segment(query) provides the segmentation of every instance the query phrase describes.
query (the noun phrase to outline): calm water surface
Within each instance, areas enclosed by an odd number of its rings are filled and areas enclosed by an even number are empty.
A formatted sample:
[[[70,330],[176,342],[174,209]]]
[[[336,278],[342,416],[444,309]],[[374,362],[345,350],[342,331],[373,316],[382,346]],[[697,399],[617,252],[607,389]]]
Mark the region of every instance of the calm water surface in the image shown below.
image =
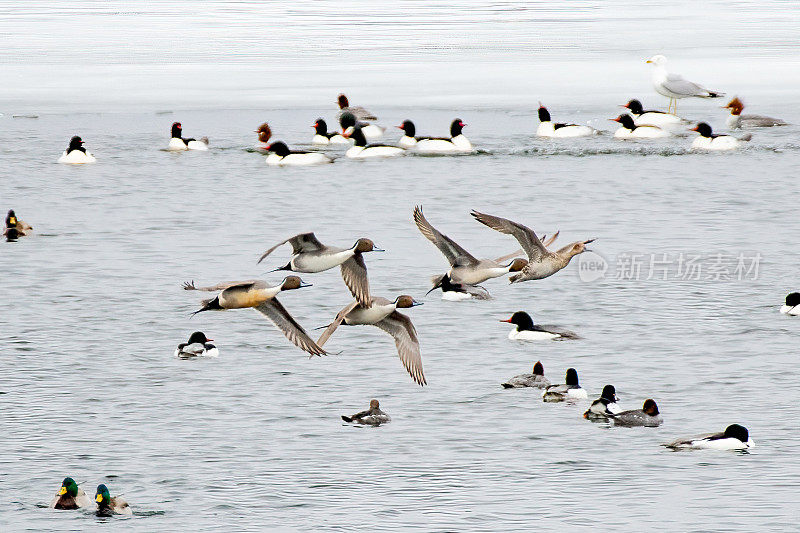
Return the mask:
[[[793,2],[615,3],[385,3],[366,13],[356,3],[312,2],[106,3],[0,5],[8,90],[0,99],[0,209],[12,208],[36,229],[36,236],[0,246],[2,308],[0,396],[0,523],[4,531],[79,530],[193,531],[246,530],[481,531],[611,527],[623,531],[781,531],[796,528],[800,444],[797,436],[796,321],[776,313],[785,293],[797,289],[796,217],[800,155],[796,44],[800,17]],[[198,295],[181,290],[180,282],[282,277],[264,272],[287,261],[287,249],[256,266],[261,251],[298,231],[315,231],[322,242],[344,246],[365,235],[388,252],[367,257],[373,293],[389,298],[407,292],[421,299],[445,260],[415,229],[410,213],[420,203],[431,222],[481,258],[513,252],[516,242],[471,220],[470,208],[509,217],[546,233],[561,230],[560,243],[597,236],[592,248],[609,263],[605,278],[582,282],[576,262],[553,278],[509,287],[502,279],[485,283],[494,300],[453,304],[433,293],[409,313],[418,329],[429,387],[416,387],[404,371],[390,338],[375,328],[342,328],[328,344],[338,355],[309,359],[251,310],[187,315],[198,307]],[[756,132],[749,147],[731,154],[689,154],[690,136],[646,143],[617,143],[608,134],[569,143],[534,138],[536,100],[544,99],[556,118],[588,123],[609,132],[619,104],[636,95],[653,107],[666,103],[651,91],[644,58],[660,50],[674,59],[675,69],[729,93],[740,92],[754,112],[783,117],[795,126]],[[334,116],[333,99],[341,89],[378,114],[386,127],[411,117],[423,133],[444,134],[455,115],[464,120],[477,153],[460,157],[405,157],[389,161],[355,162],[341,158],[324,168],[272,169],[253,148],[255,125],[268,120],[276,137],[298,147],[309,141],[313,119]],[[572,365],[592,397],[613,382],[626,409],[654,397],[666,419],[663,427],[624,429],[589,423],[580,417],[588,404],[544,404],[535,390],[503,390],[499,383],[530,368],[539,359],[554,382]],[[718,281],[648,275],[650,254],[761,255],[757,279]],[[91,493],[101,481],[130,501],[136,515],[128,521],[43,509],[67,474]],[[307,329],[326,324],[350,299],[337,270],[302,277],[315,286],[281,296],[283,303]],[[749,428],[757,446],[749,453],[671,453],[658,445],[677,436],[722,429],[735,421]],[[582,334],[582,341],[532,344],[508,341],[505,318],[519,309]],[[184,361],[171,357],[176,345],[198,328],[215,339],[220,358]],[[339,416],[363,409],[374,396],[394,420],[380,429],[343,426]],[[208,153],[167,153],[168,126],[178,119],[187,135],[211,137]],[[54,163],[71,135],[81,134],[99,163],[81,168]],[[719,101],[681,102],[681,114],[725,129]],[[639,279],[626,279],[623,258],[635,255],[644,261]],[[11,114],[32,112],[39,119],[12,119]]]

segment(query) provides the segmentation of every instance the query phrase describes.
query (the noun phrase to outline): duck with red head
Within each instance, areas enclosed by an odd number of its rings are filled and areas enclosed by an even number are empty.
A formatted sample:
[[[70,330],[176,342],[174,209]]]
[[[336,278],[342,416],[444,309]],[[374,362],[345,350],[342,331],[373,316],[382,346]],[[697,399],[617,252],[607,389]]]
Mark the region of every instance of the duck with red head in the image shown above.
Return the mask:
[[[339,114],[340,116],[345,113],[352,113],[356,119],[360,121],[372,121],[377,120],[377,116],[360,106],[350,106],[348,98],[345,94],[339,94],[337,98],[337,103],[340,110]]]
[[[266,148],[268,155],[266,159],[266,164],[272,166],[309,166],[332,163],[332,159],[323,153],[306,151],[291,151],[285,143],[279,141],[271,144]]]
[[[727,119],[727,124],[730,129],[750,128],[784,126],[789,124],[783,120],[761,115],[743,114],[744,104],[738,97],[734,97],[723,109],[730,109],[730,115]]]
[[[461,119],[457,118],[452,121],[450,128],[450,137],[443,137],[439,138],[431,137],[418,137],[417,141],[414,145],[414,150],[419,153],[428,154],[464,153],[471,152],[473,148],[470,142],[461,130],[466,126]]]
[[[512,377],[506,382],[502,384],[503,388],[534,388],[543,389],[551,385],[551,383],[544,375],[543,366],[540,361],[537,361],[534,366],[531,374],[523,374]]]
[[[627,114],[622,114],[615,118],[610,120],[620,123],[621,126],[614,132],[614,137],[618,139],[648,139],[669,137],[672,135],[667,131],[657,126],[651,125],[636,125],[633,118]]]
[[[657,427],[663,423],[663,419],[661,416],[656,403],[653,399],[646,399],[641,409],[623,411],[608,415],[614,422],[615,425],[632,427],[638,426],[649,427]]]
[[[620,106],[628,109],[633,118],[634,122],[637,126],[650,125],[666,128],[677,126],[688,121],[674,114],[656,110],[645,110],[638,99],[631,99],[625,104]]]
[[[573,332],[553,325],[535,325],[530,315],[524,311],[516,311],[509,319],[499,321],[513,324],[517,327],[509,332],[508,338],[512,340],[538,341],[543,340],[558,340],[579,339],[580,337]]]
[[[218,357],[219,353],[218,349],[215,345],[210,343],[214,340],[206,337],[204,333],[197,331],[190,336],[187,342],[179,344],[176,349],[174,355],[179,358],[186,359],[197,357]]]
[[[704,122],[702,122],[690,130],[700,133],[692,142],[691,148],[700,150],[717,151],[732,150],[741,146],[743,142],[749,141],[751,136],[748,134],[739,139],[730,135],[714,134],[710,125]]]
[[[551,385],[545,388],[542,394],[543,401],[548,402],[559,402],[568,400],[573,401],[583,399],[587,399],[588,396],[585,390],[580,386],[577,372],[573,367],[566,370],[565,383],[557,385]]]
[[[169,151],[182,151],[187,150],[208,151],[209,141],[207,137],[203,137],[199,140],[192,138],[182,138],[182,124],[179,122],[174,122],[171,127],[171,136],[168,148]]]
[[[600,397],[592,402],[591,406],[583,415],[586,419],[594,421],[604,421],[614,414],[621,413],[622,409],[618,406],[615,388],[613,385],[606,385],[603,390]]]
[[[62,154],[58,161],[59,163],[66,164],[87,164],[96,162],[96,158],[83,146],[84,142],[80,136],[73,136],[70,140],[68,147]]]
[[[337,132],[328,132],[327,122],[322,118],[318,118],[312,126],[315,130],[315,133],[312,139],[312,144],[321,146],[334,145],[350,145],[350,140]]]
[[[259,150],[267,151],[266,150],[272,135],[271,129],[268,123],[264,122],[253,132],[257,134],[259,144],[255,146]]]
[[[381,410],[379,401],[376,399],[371,400],[369,409],[350,416],[341,415],[342,420],[348,423],[353,423],[361,425],[365,425],[378,426],[391,421],[389,415]]]

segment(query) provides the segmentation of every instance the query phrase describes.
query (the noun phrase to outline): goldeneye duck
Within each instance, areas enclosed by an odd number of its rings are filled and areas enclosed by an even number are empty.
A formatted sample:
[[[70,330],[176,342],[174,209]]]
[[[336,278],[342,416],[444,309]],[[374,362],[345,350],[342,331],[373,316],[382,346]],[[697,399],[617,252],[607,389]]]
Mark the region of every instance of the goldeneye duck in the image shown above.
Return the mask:
[[[83,147],[84,142],[80,136],[73,136],[70,140],[68,147],[62,154],[58,161],[59,163],[66,164],[80,164],[95,163],[97,159]]]
[[[198,150],[203,151],[208,150],[209,141],[207,137],[202,137],[201,139],[197,140],[193,138],[182,138],[182,126],[180,122],[174,122],[171,128],[171,138],[167,149],[171,151],[194,150]]]
[[[50,508],[62,510],[71,510],[89,507],[91,503],[90,499],[71,477],[66,477],[63,481],[61,486],[55,497],[51,502],[49,506]]]
[[[623,411],[617,404],[618,399],[616,395],[615,387],[609,384],[605,386],[599,398],[593,401],[590,407],[584,414],[584,418],[591,420],[606,420],[611,416]]]
[[[543,375],[543,366],[540,361],[537,361],[534,366],[531,374],[523,374],[515,376],[501,385],[505,388],[522,388],[529,387],[542,389],[551,385],[551,382]]]
[[[654,110],[645,110],[638,99],[633,99],[621,107],[627,108],[633,116],[634,121],[636,125],[652,125],[662,127],[666,127],[678,125],[687,122],[675,114]]]
[[[656,427],[662,424],[663,420],[659,412],[656,402],[651,399],[647,399],[644,403],[642,409],[622,411],[614,414],[609,415],[616,425],[632,427],[637,426],[652,427]]]
[[[541,137],[550,137],[563,138],[589,136],[597,133],[596,130],[588,126],[574,124],[558,123],[553,123],[549,111],[541,103],[538,112],[540,123],[537,129],[537,135]]]
[[[454,152],[468,152],[472,150],[472,146],[469,140],[463,135],[462,130],[466,126],[461,119],[457,118],[451,122],[450,138],[421,137],[417,137],[413,148],[418,152],[423,153],[432,154]]]
[[[543,325],[535,325],[530,315],[523,311],[517,311],[508,319],[499,322],[510,323],[518,326],[509,332],[508,338],[512,340],[554,340],[579,339],[580,337],[573,332],[553,326]]]
[[[787,295],[785,299],[785,303],[780,309],[780,313],[792,316],[800,316],[800,293],[794,292]]]
[[[356,126],[351,132],[344,135],[353,139],[354,143],[346,152],[345,155],[350,158],[382,158],[399,156],[405,152],[405,149],[395,146],[380,144],[368,144],[365,136],[360,126]]]
[[[707,123],[701,122],[695,128],[691,128],[690,131],[695,131],[701,134],[693,140],[691,147],[694,149],[713,150],[731,150],[739,147],[742,141],[749,141],[751,137],[747,136],[738,139],[732,136],[719,134],[713,134],[711,126]]]
[[[356,127],[360,127],[364,135],[368,139],[373,139],[380,138],[386,129],[376,125],[367,123],[362,121],[358,121],[352,113],[346,112],[341,115],[339,122],[345,137],[350,137]]]
[[[203,332],[196,331],[192,334],[186,343],[182,343],[178,345],[175,351],[175,356],[182,358],[189,358],[201,356],[213,357],[217,357],[219,354],[217,347],[211,343],[214,339],[208,339]]]
[[[366,425],[378,426],[391,421],[389,415],[382,411],[379,406],[379,401],[372,398],[369,409],[350,416],[341,415],[341,417],[345,422]]]
[[[735,97],[723,108],[730,109],[730,115],[727,120],[727,124],[730,129],[746,128],[753,127],[771,127],[788,125],[784,120],[758,115],[741,115],[744,105],[738,97]]]
[[[337,132],[328,132],[326,121],[322,118],[318,118],[312,126],[315,130],[315,134],[312,139],[312,144],[318,145],[341,144],[350,144],[349,139]]]
[[[19,219],[17,217],[14,210],[9,210],[5,222],[5,226],[3,234],[8,241],[14,241],[20,237],[30,235],[33,229],[30,225]]]
[[[754,447],[754,443],[745,427],[737,424],[732,424],[725,429],[724,432],[713,433],[680,439],[662,445],[675,450],[685,449],[705,449],[728,450],[742,450],[749,449]]]
[[[110,497],[108,489],[103,483],[97,486],[95,500],[97,507],[96,512],[97,516],[132,515],[132,511],[128,503],[119,496],[114,497]]]
[[[363,121],[377,120],[377,117],[372,113],[360,106],[350,106],[349,101],[345,94],[339,94],[337,98],[337,103],[340,109],[340,114],[349,113],[353,114],[358,120]]]
[[[633,118],[627,114],[622,114],[615,118],[610,120],[620,123],[622,125],[614,132],[614,137],[620,139],[644,139],[668,137],[672,135],[665,130],[655,125],[636,125]]]
[[[266,159],[267,164],[273,166],[305,166],[331,163],[334,161],[324,154],[319,152],[297,151],[290,150],[286,144],[280,141],[270,144],[267,148],[268,155]]]
[[[568,400],[586,399],[588,397],[586,392],[579,384],[577,371],[573,368],[569,368],[566,372],[565,380],[565,384],[555,385],[548,386],[543,392],[542,396],[544,402],[558,402]]]

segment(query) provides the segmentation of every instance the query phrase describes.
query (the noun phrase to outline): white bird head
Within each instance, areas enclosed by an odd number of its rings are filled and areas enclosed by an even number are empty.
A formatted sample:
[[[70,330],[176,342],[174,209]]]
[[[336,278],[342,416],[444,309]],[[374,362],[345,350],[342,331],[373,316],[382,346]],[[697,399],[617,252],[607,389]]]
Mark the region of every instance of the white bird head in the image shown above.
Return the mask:
[[[646,61],[646,63],[650,63],[655,65],[658,67],[662,67],[666,65],[667,60],[665,56],[658,54],[659,55],[655,55]]]

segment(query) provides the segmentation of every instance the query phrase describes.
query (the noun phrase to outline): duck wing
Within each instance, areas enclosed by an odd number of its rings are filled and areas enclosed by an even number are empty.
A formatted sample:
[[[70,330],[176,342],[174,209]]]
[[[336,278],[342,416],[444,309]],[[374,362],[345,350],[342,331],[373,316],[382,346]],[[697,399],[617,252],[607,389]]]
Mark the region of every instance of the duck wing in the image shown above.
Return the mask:
[[[521,224],[499,217],[478,212],[473,210],[471,213],[474,218],[481,223],[499,232],[511,235],[516,238],[527,255],[530,261],[535,262],[540,261],[543,256],[548,253],[547,250],[533,230]]]
[[[286,243],[290,243],[292,247],[292,255],[296,255],[301,252],[308,252],[317,251],[323,249],[324,245],[318,240],[313,232],[309,232],[296,235],[285,240],[275,245],[262,254],[257,263],[259,263],[269,255],[276,249]]]
[[[434,228],[427,220],[423,214],[421,206],[416,206],[414,210],[414,220],[421,233],[441,251],[451,265],[462,264],[464,265],[477,264],[478,260],[454,241]]]
[[[395,311],[388,316],[374,325],[389,334],[394,338],[399,356],[404,366],[413,379],[420,385],[426,385],[426,380],[424,376],[419,343],[414,326],[409,317]]]
[[[312,355],[328,355],[325,351],[315,343],[305,331],[288,312],[275,297],[253,308],[273,322],[282,332],[291,343]]]
[[[518,250],[510,254],[505,255],[494,260],[495,262],[502,263],[510,260],[516,258],[525,253],[523,249],[518,249]],[[558,231],[549,238],[543,234],[540,240],[545,248],[549,247],[558,237],[560,231]]]
[[[346,285],[357,302],[368,307],[371,302],[367,270],[362,253],[356,253],[353,257],[349,258],[340,265],[341,275]]]
[[[327,327],[317,341],[317,345],[321,347],[325,344],[330,337],[344,320],[347,314],[354,310],[360,304],[356,300],[344,308],[338,313],[333,321]]]
[[[261,280],[232,281],[228,282],[221,282],[213,286],[199,287],[195,286],[193,279],[191,282],[184,282],[183,285],[184,290],[194,290],[211,292],[220,291],[236,287],[247,290],[259,284],[265,285],[265,283]]]

